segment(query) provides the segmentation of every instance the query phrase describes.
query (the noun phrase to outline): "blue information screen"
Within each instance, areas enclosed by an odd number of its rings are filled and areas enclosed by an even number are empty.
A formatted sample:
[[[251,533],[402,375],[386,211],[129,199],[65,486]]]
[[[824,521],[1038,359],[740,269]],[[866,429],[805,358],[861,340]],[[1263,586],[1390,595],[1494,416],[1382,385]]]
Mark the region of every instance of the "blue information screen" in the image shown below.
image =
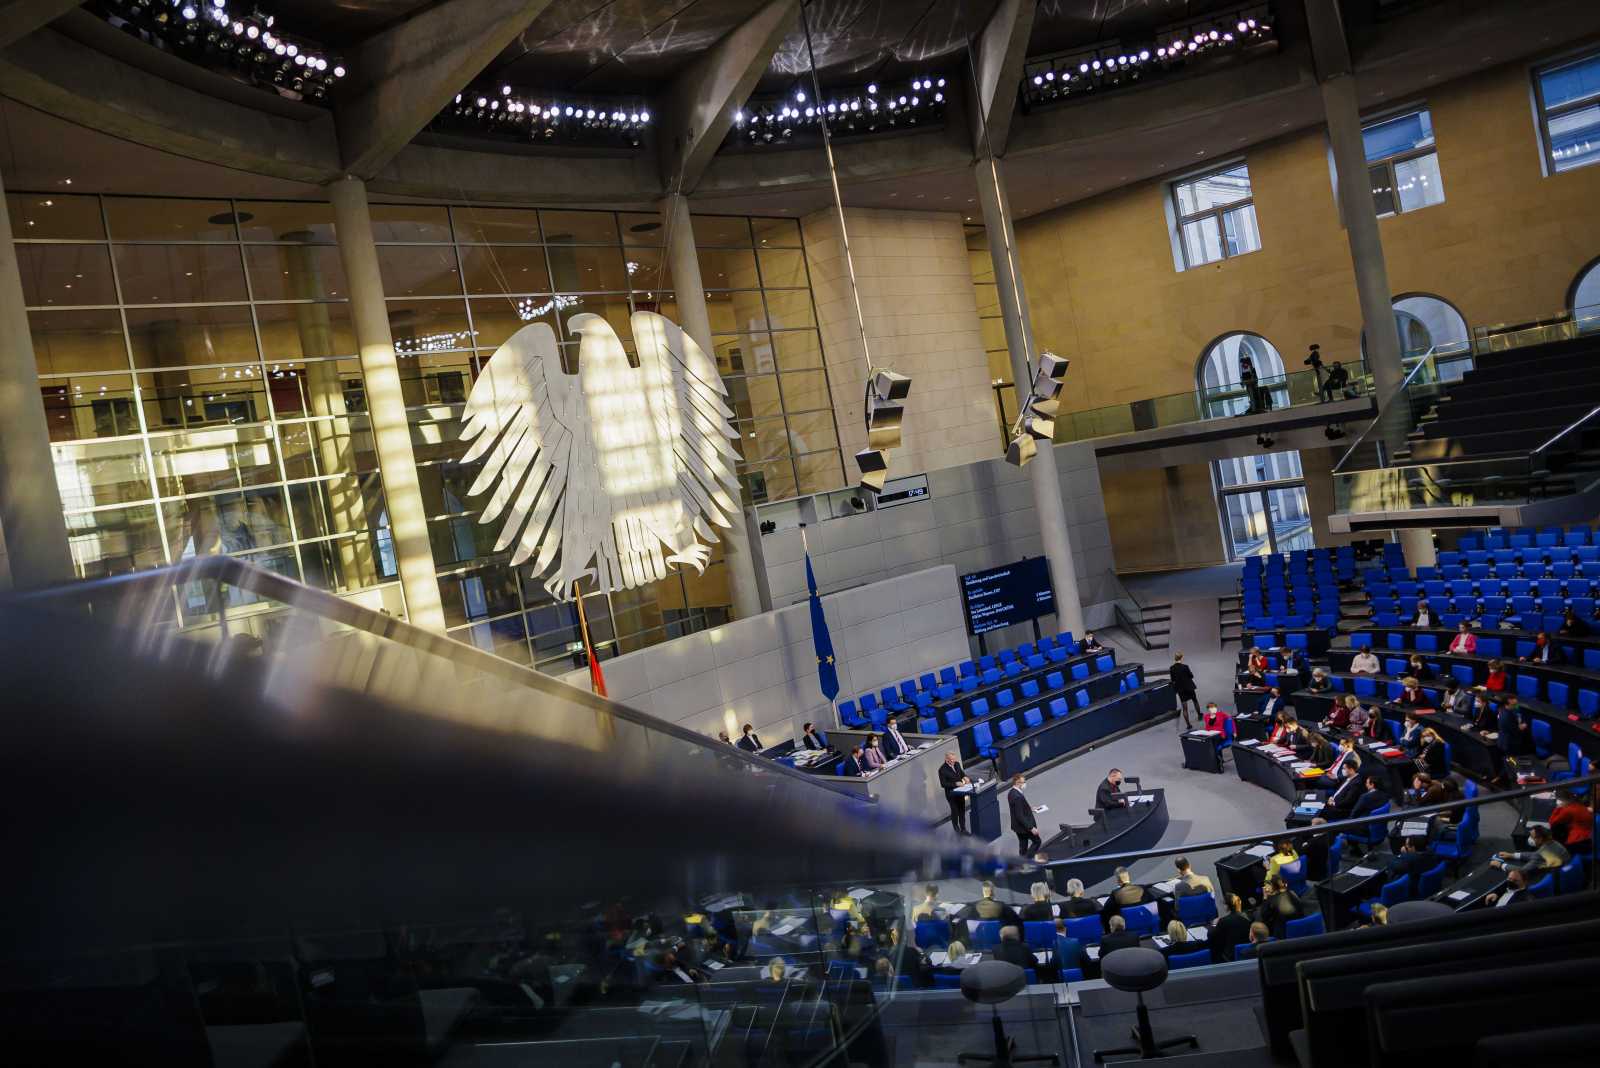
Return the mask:
[[[969,631],[975,635],[1027,621],[1056,611],[1046,558],[1038,557],[1025,559],[1008,565],[965,575],[960,577]]]

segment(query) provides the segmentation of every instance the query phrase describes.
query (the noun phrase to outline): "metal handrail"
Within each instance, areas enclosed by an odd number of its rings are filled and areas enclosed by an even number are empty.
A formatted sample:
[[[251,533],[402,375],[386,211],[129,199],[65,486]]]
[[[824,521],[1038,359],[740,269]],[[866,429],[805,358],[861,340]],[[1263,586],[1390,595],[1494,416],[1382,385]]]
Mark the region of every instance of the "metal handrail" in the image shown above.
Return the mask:
[[[1534,450],[1531,455],[1536,456],[1575,429],[1595,416],[1600,410],[1600,406],[1596,406],[1585,415],[1559,432],[1554,436]]]
[[[465,668],[486,672],[541,692],[688,743],[709,748],[721,744],[701,734],[510,661],[472,645],[436,633],[227,555],[206,555],[161,568],[16,592],[5,598],[22,603],[72,607],[103,592],[121,592],[146,587],[156,590],[188,583],[209,581],[228,584],[299,610],[308,611],[359,631],[447,659]],[[729,752],[718,755],[744,762],[754,771],[777,773],[856,801],[873,802],[823,779],[746,752],[736,746],[726,746]]]
[[[1388,407],[1403,401],[1409,403],[1407,392],[1412,384],[1412,379],[1420,373],[1424,368],[1434,364],[1434,354],[1432,350],[1405,375],[1397,389],[1390,399],[1389,405],[1379,409],[1370,425],[1357,439],[1333,466],[1332,473],[1339,474],[1342,466],[1366,441],[1369,435],[1380,430]]]

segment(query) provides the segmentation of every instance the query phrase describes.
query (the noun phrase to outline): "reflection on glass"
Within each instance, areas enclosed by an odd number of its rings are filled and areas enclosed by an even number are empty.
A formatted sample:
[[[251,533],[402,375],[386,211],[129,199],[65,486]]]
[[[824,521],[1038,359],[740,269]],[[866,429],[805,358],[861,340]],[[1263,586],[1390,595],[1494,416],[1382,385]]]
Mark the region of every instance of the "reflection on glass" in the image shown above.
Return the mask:
[[[393,579],[397,575],[391,561],[385,569],[386,557],[382,547],[385,543],[376,532],[303,544],[298,548],[304,583],[336,593],[347,593],[371,587]]]
[[[1229,540],[1231,558],[1236,559],[1257,555],[1268,555],[1271,549],[1262,496],[1258,493],[1225,495],[1222,499],[1223,517]]]
[[[280,481],[281,477],[271,426],[227,426],[176,433],[150,435],[150,444],[158,494],[162,496],[179,496],[255,486]]]
[[[372,204],[370,209],[374,238],[376,242],[447,243],[452,240],[448,211],[443,207],[403,204],[398,205]]]
[[[493,564],[467,572],[439,576],[439,585],[447,626],[454,626],[491,617],[503,616],[519,609],[516,574],[504,564]]]
[[[1445,200],[1437,153],[1430,153],[1416,158],[1395,163],[1394,171],[1401,212],[1410,210],[1441,203]]]
[[[244,254],[254,301],[296,300],[321,300],[349,297],[341,255],[336,247],[311,245],[246,245]]]
[[[406,245],[379,245],[377,251],[384,293],[389,298],[439,296],[458,296],[461,292],[461,282],[454,248],[450,246]]]
[[[621,247],[611,247],[551,244],[547,250],[554,291],[565,294],[588,292],[625,292],[630,288]]]
[[[109,256],[104,245],[59,244],[34,244],[18,243],[16,249],[25,302],[28,306],[50,307],[111,304],[117,303]]]
[[[740,248],[749,248],[753,246],[750,221],[743,217],[707,215],[691,215],[695,243],[697,248],[731,247]]]
[[[123,241],[232,242],[238,240],[232,206],[226,200],[194,200],[148,197],[104,197],[104,204],[111,240]]]
[[[1275,543],[1275,551],[1281,553],[1312,548],[1314,543],[1313,532],[1308,509],[1306,491],[1303,486],[1266,491],[1267,505]]]
[[[336,240],[333,206],[329,202],[239,201],[236,205],[241,238],[246,242],[283,242],[333,244]]]
[[[1255,483],[1297,479],[1303,477],[1299,452],[1295,450],[1226,459],[1217,461],[1218,481],[1225,488]]]
[[[5,195],[13,237],[16,241],[39,240],[95,241],[104,239],[105,235],[99,199],[93,196],[45,194],[10,194]]]
[[[708,290],[723,289],[759,289],[763,281],[757,274],[755,252],[751,250],[704,248],[697,251],[703,287]]]
[[[127,370],[129,365],[121,315],[115,310],[73,310],[69,311],[32,311],[28,313],[30,333],[39,375],[100,371]]]
[[[532,655],[527,639],[527,633],[524,621],[520,616],[511,616],[506,618],[466,627],[449,633],[451,637],[522,665],[531,664]]]
[[[144,369],[258,362],[255,328],[249,305],[219,305],[204,307],[130,308],[125,311],[135,367]]]
[[[550,245],[581,244],[619,245],[620,239],[616,218],[612,213],[591,211],[542,211],[540,215],[546,243]]]
[[[537,244],[542,239],[537,212],[531,209],[489,208],[474,206],[458,206],[450,209],[458,242],[478,244],[512,243]]]
[[[82,441],[71,444],[57,444],[52,447],[54,472],[63,507],[69,512],[150,499],[151,492],[143,445],[137,438],[112,441]]]
[[[60,376],[40,379],[40,392],[51,442],[59,442],[137,434],[140,429],[132,391],[132,375],[116,375]]]
[[[387,512],[380,477],[375,473],[360,475],[348,474],[311,482],[293,483],[287,487],[297,538],[306,539],[362,532],[386,524]]]
[[[473,294],[547,294],[550,290],[550,278],[543,246],[533,245],[461,246],[462,267],[467,292]]]
[[[129,304],[180,303],[217,303],[245,300],[247,294],[238,246],[186,244],[168,245],[114,245],[114,255],[123,297]]]
[[[363,415],[346,418],[320,419],[280,424],[279,443],[287,479],[313,478],[343,473],[364,473],[377,471],[377,460],[367,419]]]
[[[239,554],[255,549],[286,544],[291,541],[283,490],[275,487],[161,502],[161,513],[176,559],[215,553]]]
[[[67,513],[65,517],[70,551],[77,574],[83,578],[98,578],[161,566],[166,562],[163,556],[161,539],[153,504],[135,507],[117,508],[91,512]]]

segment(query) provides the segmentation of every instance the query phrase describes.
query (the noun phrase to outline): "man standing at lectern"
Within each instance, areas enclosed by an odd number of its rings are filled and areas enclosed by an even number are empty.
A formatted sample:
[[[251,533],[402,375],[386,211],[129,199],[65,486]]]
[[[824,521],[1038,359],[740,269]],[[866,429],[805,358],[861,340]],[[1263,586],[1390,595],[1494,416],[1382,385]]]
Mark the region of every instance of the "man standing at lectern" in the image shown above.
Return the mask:
[[[1018,839],[1020,855],[1030,857],[1037,853],[1043,844],[1037,830],[1037,819],[1033,808],[1023,792],[1026,781],[1025,776],[1019,773],[1012,777],[1008,799],[1012,828]]]
[[[1105,810],[1127,807],[1128,803],[1118,792],[1124,776],[1119,769],[1112,768],[1106,778],[1097,788],[1095,807]]]
[[[964,795],[956,792],[957,787],[971,784],[954,751],[948,751],[938,773],[940,784],[944,791],[950,808],[952,826],[959,835],[969,834],[966,824],[966,800]]]

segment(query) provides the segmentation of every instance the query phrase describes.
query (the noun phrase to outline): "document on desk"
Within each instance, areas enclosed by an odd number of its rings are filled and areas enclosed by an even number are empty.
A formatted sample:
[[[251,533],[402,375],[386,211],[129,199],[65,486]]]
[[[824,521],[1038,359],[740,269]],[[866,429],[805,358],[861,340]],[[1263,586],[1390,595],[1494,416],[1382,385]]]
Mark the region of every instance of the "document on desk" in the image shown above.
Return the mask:
[[[1043,965],[1048,963],[1050,955],[1049,951],[1037,951],[1033,954],[1038,964]]]
[[[1457,890],[1450,893],[1448,896],[1450,900],[1457,901],[1465,900],[1471,896],[1469,891],[1465,890]]]
[[[1379,869],[1363,866],[1356,866],[1348,869],[1348,874],[1363,877],[1370,877],[1379,874]]]
[[[714,971],[720,970],[725,966],[723,962],[712,960],[707,960],[703,962],[707,968]]]
[[[1196,730],[1189,732],[1191,737],[1209,737],[1211,738],[1222,737],[1222,732],[1215,730]]]
[[[1140,804],[1152,804],[1155,800],[1155,796],[1150,794],[1140,794],[1127,797],[1127,801],[1129,805]]]
[[[1048,806],[1046,805],[1039,805],[1034,808],[1035,813],[1045,813],[1049,811]]]
[[[1260,858],[1265,858],[1271,856],[1274,848],[1269,844],[1264,843],[1252,847],[1244,851],[1247,855]]]
[[[1406,837],[1422,837],[1427,835],[1429,827],[1426,822],[1408,822],[1402,825],[1400,832],[1401,836]]]
[[[1261,745],[1260,741],[1256,739],[1241,740],[1237,744],[1243,747],[1257,747]]]
[[[849,891],[848,896],[853,900],[859,902],[870,896],[875,892],[870,888],[856,888]]]
[[[1166,894],[1171,894],[1177,885],[1177,880],[1174,879],[1152,884],[1152,888]]]
[[[1092,961],[1098,961],[1100,954],[1100,948],[1097,944],[1085,947],[1085,953],[1088,959]]]
[[[1187,928],[1189,935],[1190,941],[1207,942],[1209,935],[1209,929],[1203,926],[1195,926]]]

